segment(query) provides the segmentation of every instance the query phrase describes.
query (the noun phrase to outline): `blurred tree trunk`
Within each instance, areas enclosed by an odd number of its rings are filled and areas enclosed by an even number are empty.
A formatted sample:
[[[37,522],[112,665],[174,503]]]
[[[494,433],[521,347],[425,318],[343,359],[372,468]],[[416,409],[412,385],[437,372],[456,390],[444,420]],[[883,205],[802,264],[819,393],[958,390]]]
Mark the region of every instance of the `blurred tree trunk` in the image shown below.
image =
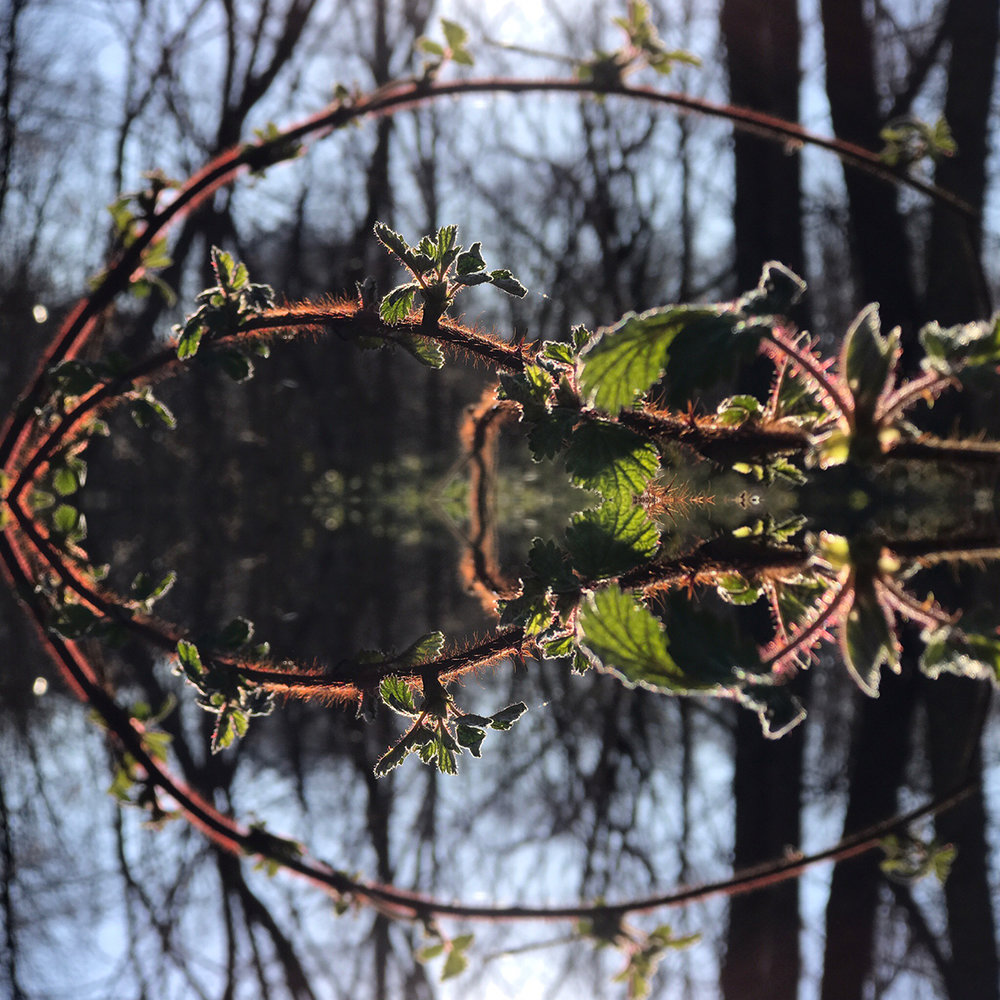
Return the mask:
[[[927,260],[927,317],[948,325],[986,317],[991,309],[981,263],[982,233],[990,110],[1000,38],[1000,10],[995,0],[951,0],[944,27],[950,46],[945,114],[958,148],[957,154],[938,163],[935,176],[937,183],[965,200],[978,215],[972,223],[937,205],[932,218]],[[989,850],[986,838],[987,818],[981,781],[983,724],[991,696],[991,687],[951,676],[924,683],[928,731],[928,747],[934,795],[943,795],[964,781],[975,781],[974,791],[954,808],[936,818],[935,829],[939,842],[956,844],[959,849],[945,888],[953,984],[952,1000],[995,1000],[1000,994],[1000,973],[989,871]],[[955,409],[972,403],[958,394],[947,417],[955,419]],[[977,595],[965,594],[964,606],[973,607]],[[981,411],[970,416],[982,424],[985,418]]]
[[[861,700],[857,729],[852,740],[852,759],[848,802],[844,824],[845,836],[894,815],[897,810],[897,794],[909,756],[911,727],[917,689],[913,662],[904,660],[904,677],[898,677],[887,672],[882,675],[879,698]],[[837,864],[834,870],[826,912],[826,937],[821,1000],[862,1000],[874,966],[876,919],[882,883],[878,854],[870,853]]]
[[[847,166],[844,175],[849,204],[852,251],[860,293],[865,302],[879,301],[884,328],[902,324],[904,349],[913,343],[916,331],[917,297],[911,271],[912,258],[909,239],[897,206],[897,191],[891,184]],[[872,150],[881,148],[880,131],[884,124],[879,113],[879,94],[876,84],[874,47],[871,26],[865,16],[863,0],[821,0],[826,66],[826,85],[835,136]]]
[[[740,290],[752,288],[759,278],[762,264],[774,258],[802,274],[804,263],[801,211],[800,159],[772,141],[738,131],[734,134],[735,170],[735,236],[737,276]],[[766,5],[753,0],[724,0],[721,13],[721,25],[726,47],[730,100],[735,104],[766,112],[798,122],[800,71],[799,66],[800,28],[795,0],[774,0]]]
[[[758,719],[752,713],[743,711],[738,716],[734,787],[736,813],[734,863],[736,870],[783,855],[788,847],[797,847],[800,842],[800,791],[802,774],[803,726],[777,742],[763,739]],[[730,903],[726,950],[721,979],[724,1000],[793,1000],[797,996],[801,962],[799,942],[800,929],[798,880],[792,880],[768,890],[733,897]]]
[[[734,136],[735,170],[734,230],[738,289],[753,288],[766,261],[776,258],[801,274],[804,266],[799,157],[787,155],[779,145],[738,131]],[[734,866],[737,870],[779,856],[800,843],[800,800],[803,742],[801,728],[778,742],[763,739],[757,719],[748,712],[738,716],[734,778],[735,820]],[[797,121],[799,114],[799,24],[796,0],[778,0],[764,5],[753,0],[725,0],[721,12],[721,25],[726,47],[731,102]],[[793,881],[767,891],[732,898],[730,905],[726,952],[722,973],[722,990],[727,1000],[795,1000],[800,972],[798,883]],[[762,363],[744,375],[746,389],[766,392],[771,375],[770,366]]]

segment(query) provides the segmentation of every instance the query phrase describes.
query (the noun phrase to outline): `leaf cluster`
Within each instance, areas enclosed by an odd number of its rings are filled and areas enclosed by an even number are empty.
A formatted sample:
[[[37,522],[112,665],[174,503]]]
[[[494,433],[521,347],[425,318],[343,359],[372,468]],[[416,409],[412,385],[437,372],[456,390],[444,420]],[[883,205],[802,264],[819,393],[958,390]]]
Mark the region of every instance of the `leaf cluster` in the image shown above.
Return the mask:
[[[375,776],[383,776],[396,767],[412,752],[422,761],[445,774],[457,774],[457,758],[465,749],[475,758],[481,757],[481,747],[488,730],[507,731],[528,708],[522,703],[515,703],[490,716],[467,713],[459,708],[451,695],[432,672],[426,672],[423,679],[422,692],[418,695],[401,677],[388,677],[382,680],[378,691],[380,700],[394,712],[410,720],[409,727],[375,764]],[[440,650],[443,637],[439,632],[431,635]]]
[[[374,228],[376,237],[390,253],[410,272],[411,280],[394,288],[383,297],[379,306],[379,314],[383,321],[390,324],[400,322],[409,316],[418,297],[422,304],[422,324],[429,329],[433,329],[463,288],[481,284],[490,284],[515,297],[522,297],[528,292],[508,269],[487,270],[480,242],[476,242],[467,250],[457,243],[458,226],[452,225],[441,226],[434,234],[424,236],[412,247],[402,236],[380,221]]]
[[[268,654],[267,644],[252,646],[253,626],[246,618],[236,618],[210,643],[216,655],[203,658],[197,645],[185,638],[177,642],[177,662],[173,672],[181,675],[198,690],[197,705],[217,717],[211,740],[211,752],[216,753],[228,747],[247,733],[250,717],[270,714],[274,706],[274,695],[243,676],[232,662],[225,662],[220,654],[241,654],[258,660]]]
[[[234,337],[248,318],[262,312],[274,305],[274,290],[268,285],[251,282],[245,265],[217,247],[211,249],[211,261],[217,284],[197,295],[198,308],[187,317],[183,325],[175,327],[177,338],[177,356],[179,360],[188,360],[196,355],[203,340],[212,341]],[[249,378],[253,370],[252,363],[244,353],[233,346],[220,356],[224,370],[239,382]],[[256,351],[266,357],[266,346],[260,345]]]

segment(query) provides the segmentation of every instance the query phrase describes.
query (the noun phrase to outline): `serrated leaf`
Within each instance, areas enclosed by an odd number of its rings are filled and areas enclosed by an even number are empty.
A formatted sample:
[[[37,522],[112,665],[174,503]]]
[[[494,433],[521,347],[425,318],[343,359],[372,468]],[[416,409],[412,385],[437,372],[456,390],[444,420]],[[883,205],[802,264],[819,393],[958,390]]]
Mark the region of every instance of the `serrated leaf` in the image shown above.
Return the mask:
[[[416,335],[404,335],[397,338],[397,343],[425,366],[438,370],[444,366],[445,359],[441,346],[429,338]]]
[[[667,371],[671,348],[676,338],[685,333],[703,341],[712,333],[731,336],[738,319],[737,315],[723,312],[717,307],[670,306],[651,310],[641,314],[630,313],[612,327],[603,329],[581,354],[579,364],[579,385],[589,404],[614,415],[624,408],[633,406]],[[715,336],[711,347],[716,367],[724,354],[720,350]]]
[[[396,287],[384,296],[379,305],[379,316],[385,322],[391,324],[405,320],[412,310],[416,293],[420,288],[414,281]]]
[[[243,617],[237,617],[228,623],[219,635],[217,641],[219,648],[227,650],[237,650],[249,642],[254,632],[254,627],[251,621]]]
[[[896,328],[886,338],[881,334],[878,307],[874,302],[861,311],[848,330],[841,349],[839,369],[853,395],[856,411],[860,414],[872,414],[880,396],[889,384],[895,366],[898,350],[899,332]]]
[[[440,656],[444,645],[444,635],[439,630],[422,636],[394,659],[402,666],[407,666],[431,661]]]
[[[670,655],[669,645],[663,624],[631,594],[627,594],[615,585],[595,593],[582,603],[577,620],[578,638],[604,670],[614,674],[630,686],[641,686],[656,690],[675,690],[682,687],[682,673]]]
[[[573,429],[580,418],[579,410],[563,407],[555,406],[544,414],[537,414],[537,418],[529,434],[529,447],[535,462],[553,458],[563,450],[570,440]]]
[[[239,383],[247,381],[252,377],[254,370],[252,362],[240,351],[232,349],[215,352],[214,357],[216,362],[227,376],[235,382]]]
[[[575,570],[585,578],[591,580],[618,575],[634,567],[655,554],[659,544],[659,533],[656,525],[641,507],[630,502],[621,504],[605,501],[600,507],[575,514],[566,532],[567,547]]]
[[[840,646],[845,665],[859,688],[870,697],[878,697],[881,666],[885,664],[898,670],[899,652],[892,625],[871,583],[856,583],[853,603],[840,632]]]
[[[552,659],[557,659],[573,655],[576,645],[574,636],[570,635],[564,635],[551,640],[543,646],[543,652],[546,657]]]
[[[508,706],[494,714],[490,718],[490,728],[501,731],[509,730],[514,723],[527,711],[527,706],[523,703],[519,702]]]
[[[405,681],[397,677],[386,677],[379,684],[379,695],[382,701],[389,707],[400,714],[414,716],[418,714],[412,690]]]
[[[534,538],[528,557],[528,566],[545,588],[559,592],[576,590],[577,582],[573,575],[568,553],[553,541]]]
[[[527,289],[513,276],[512,272],[506,269],[498,269],[490,272],[490,283],[506,293],[516,297],[524,297],[527,293]]]
[[[718,407],[716,413],[717,420],[721,425],[736,427],[741,426],[749,421],[755,421],[763,415],[763,408],[759,400],[749,395],[738,395],[724,400]]]
[[[478,271],[456,276],[454,280],[456,284],[466,286],[473,286],[489,282],[491,279],[489,274],[484,271]]]
[[[647,485],[659,470],[660,457],[653,443],[621,425],[589,420],[574,430],[566,457],[566,467],[574,484],[587,489],[595,490],[607,499],[624,506],[643,493]]]
[[[373,770],[375,777],[381,777],[402,763],[413,747],[404,740],[400,740],[394,746],[390,747],[376,763]]]
[[[718,593],[726,602],[738,605],[751,605],[757,602],[763,594],[763,588],[751,583],[744,577],[738,573],[722,573],[715,580]]]
[[[101,618],[89,609],[79,604],[67,604],[60,609],[57,617],[50,625],[51,629],[67,639],[73,640],[90,634],[94,627],[101,622]]]
[[[177,655],[185,673],[191,676],[199,676],[203,674],[205,669],[202,662],[198,648],[194,643],[182,639],[177,642]]]
[[[211,740],[211,752],[215,754],[229,747],[240,737],[244,736],[248,728],[249,722],[246,713],[236,706],[230,703],[225,703],[220,710]]]
[[[179,360],[188,360],[196,354],[199,348],[204,331],[204,327],[200,324],[186,326],[181,333],[177,345],[177,356]]]
[[[551,360],[564,364],[570,365],[575,364],[576,358],[576,351],[573,346],[567,343],[555,341],[545,341],[542,345],[542,355]]]
[[[461,277],[485,271],[485,261],[482,255],[482,243],[477,241],[466,251],[459,254],[456,261],[456,274]],[[489,280],[488,274],[484,280]]]
[[[787,315],[798,302],[806,290],[806,282],[786,266],[776,261],[769,261],[763,267],[761,277],[755,289],[743,295],[736,303],[738,310],[748,315],[757,316]]]
[[[920,330],[919,338],[926,355],[921,366],[949,375],[955,374],[963,368],[997,364],[1000,360],[1000,313],[996,313],[990,320],[963,324],[943,328],[936,322],[929,323]]]
[[[1000,639],[995,635],[962,630],[947,625],[925,637],[926,645],[920,659],[920,669],[926,676],[937,679],[943,672],[972,678],[989,680],[996,686],[1000,686]]]
[[[481,746],[486,734],[484,730],[480,728],[465,725],[460,723],[456,729],[456,737],[459,744],[470,751],[471,755],[477,758],[481,757]]]
[[[158,582],[154,582],[154,578],[143,572],[138,573],[131,584],[130,593],[131,598],[141,603],[150,604],[164,595],[171,589],[176,580],[176,573],[171,571]]]

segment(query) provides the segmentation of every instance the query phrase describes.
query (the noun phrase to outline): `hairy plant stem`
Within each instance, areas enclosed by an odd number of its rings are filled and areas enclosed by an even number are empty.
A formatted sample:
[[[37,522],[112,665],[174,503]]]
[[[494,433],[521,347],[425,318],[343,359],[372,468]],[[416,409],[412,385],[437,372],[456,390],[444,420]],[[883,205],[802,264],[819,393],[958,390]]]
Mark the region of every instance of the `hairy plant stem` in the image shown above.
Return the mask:
[[[46,371],[56,363],[75,356],[94,329],[98,317],[129,284],[142,265],[142,255],[169,226],[193,210],[242,171],[262,168],[296,154],[282,151],[311,136],[321,138],[362,117],[389,115],[446,97],[492,93],[566,93],[584,95],[608,95],[666,105],[684,112],[725,119],[740,129],[786,144],[807,144],[830,150],[844,161],[893,183],[909,186],[946,205],[966,219],[974,218],[974,211],[960,199],[919,178],[887,167],[876,153],[842,140],[818,136],[793,123],[750,109],[721,104],[688,95],[626,85],[600,86],[587,81],[546,78],[512,79],[494,78],[451,82],[404,81],[385,85],[368,95],[337,102],[268,139],[237,145],[217,156],[181,186],[173,200],[151,216],[111,264],[93,291],[78,302],[44,353],[33,380],[0,434],[0,467],[7,469],[37,406],[43,401]]]

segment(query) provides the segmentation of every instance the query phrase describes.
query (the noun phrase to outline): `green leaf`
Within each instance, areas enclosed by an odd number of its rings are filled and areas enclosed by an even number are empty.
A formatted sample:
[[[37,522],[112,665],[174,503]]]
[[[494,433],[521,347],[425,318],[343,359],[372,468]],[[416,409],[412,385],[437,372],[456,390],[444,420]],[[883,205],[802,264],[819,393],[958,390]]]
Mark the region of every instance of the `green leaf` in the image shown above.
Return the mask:
[[[176,573],[171,571],[158,582],[154,582],[154,578],[143,572],[137,574],[130,587],[130,595],[133,600],[149,605],[154,602],[168,592],[176,581]]]
[[[920,659],[920,670],[929,677],[937,679],[943,672],[972,678],[989,680],[996,686],[1000,686],[1000,639],[996,635],[962,630],[951,626],[945,626],[924,637],[926,645]]]
[[[413,693],[408,684],[399,677],[387,677],[380,682],[379,695],[383,702],[390,708],[400,714],[410,716],[415,716],[420,713],[416,706]]]
[[[446,944],[442,939],[432,944],[425,946],[416,951],[415,956],[418,962],[424,963],[438,957],[444,953]]]
[[[541,350],[542,356],[556,362],[569,365],[574,365],[576,361],[576,351],[572,345],[567,343],[556,341],[543,341]]]
[[[453,21],[441,17],[441,24],[447,44],[452,50],[462,48],[468,41],[469,33],[465,27]]]
[[[408,666],[432,661],[441,655],[444,644],[444,636],[442,632],[436,631],[422,636],[393,660],[401,666]]]
[[[738,605],[751,605],[757,602],[763,594],[763,588],[751,583],[739,573],[722,573],[715,580],[718,593],[726,602]]]
[[[975,322],[943,328],[936,322],[929,323],[920,330],[919,338],[926,355],[922,362],[923,368],[934,370],[946,375],[953,375],[963,368],[997,364],[1000,360],[1000,311],[987,321]]]
[[[445,53],[445,47],[439,43],[425,36],[420,36],[415,43],[415,47],[422,53],[439,57],[444,57]]]
[[[568,553],[553,541],[535,537],[528,555],[528,566],[546,589],[551,589],[559,592],[576,591],[577,581],[573,575]]]
[[[870,697],[878,697],[880,672],[883,663],[897,671],[899,666],[899,647],[887,612],[878,599],[874,586],[871,582],[859,581],[855,586],[854,600],[840,633],[840,646],[846,668],[860,689]]]
[[[749,395],[738,395],[724,400],[719,405],[716,412],[718,422],[725,426],[739,427],[748,422],[756,422],[763,414],[763,408],[759,400]]]
[[[574,485],[596,491],[606,498],[624,506],[643,493],[647,485],[659,470],[660,456],[652,443],[634,432],[617,424],[589,420],[574,430],[566,458],[566,466]]]
[[[481,755],[481,746],[486,734],[483,729],[462,724],[458,724],[456,731],[456,737],[459,744],[463,747],[469,750],[473,757],[479,758]]]
[[[218,716],[211,740],[211,752],[215,754],[229,747],[239,738],[245,735],[249,724],[249,719],[244,711],[231,703],[226,702],[219,711]]]
[[[485,261],[482,255],[482,243],[477,241],[467,250],[458,255],[456,263],[456,274],[461,277],[481,272],[485,270]]]
[[[177,347],[177,356],[179,360],[186,360],[194,356],[198,351],[205,328],[200,324],[187,324],[179,336]]]
[[[886,338],[881,334],[878,306],[874,302],[861,311],[848,330],[841,349],[839,368],[853,396],[857,414],[872,414],[879,398],[888,385],[895,367],[899,346],[899,329],[894,329]]]
[[[198,648],[194,643],[182,639],[177,642],[177,654],[184,673],[190,677],[199,677],[206,672],[202,662]]]
[[[160,423],[172,430],[176,427],[176,420],[170,410],[161,402],[148,393],[142,396],[131,398],[129,402],[130,413],[136,425],[141,428],[145,428]]]
[[[807,287],[804,280],[784,265],[774,260],[764,264],[761,277],[755,289],[745,294],[737,301],[736,306],[739,311],[750,316],[786,316],[800,300]]]
[[[527,706],[523,703],[519,702],[508,706],[494,714],[490,718],[490,728],[500,731],[504,731],[509,730],[514,723],[527,711]]]
[[[553,458],[565,447],[570,440],[573,429],[580,418],[580,410],[567,407],[553,406],[551,410],[543,413],[535,412],[535,421],[528,438],[530,451],[535,462]]]
[[[52,480],[54,488],[59,495],[64,497],[70,496],[79,490],[82,485],[81,478],[77,470],[69,465],[62,465],[56,470]]]
[[[659,533],[656,525],[639,505],[606,501],[600,507],[575,514],[566,532],[567,547],[574,567],[585,579],[593,580],[618,575],[634,567],[655,554],[659,545]]]
[[[404,335],[398,337],[396,342],[425,366],[438,370],[444,366],[445,360],[443,352],[439,344],[429,338],[416,335]]]
[[[574,655],[575,645],[575,638],[571,635],[563,635],[555,638],[546,643],[543,648],[543,652],[546,658],[553,659],[558,659]]]
[[[669,306],[640,314],[630,313],[614,326],[601,330],[580,356],[579,383],[587,403],[613,415],[623,408],[630,407],[664,375],[669,364],[671,346],[679,335],[686,333],[702,343],[713,333],[711,348],[716,368],[725,357],[725,341],[719,343],[719,332],[726,338],[731,336],[739,318],[736,314],[723,312],[719,307]]]
[[[412,310],[416,293],[420,286],[413,281],[396,287],[384,296],[379,307],[379,313],[382,320],[390,324],[405,320]]]
[[[67,639],[71,640],[81,638],[92,633],[94,627],[100,623],[102,619],[91,610],[79,604],[67,604],[60,608],[56,618],[50,625],[51,629]]]
[[[219,350],[214,355],[214,359],[226,375],[235,382],[239,383],[247,381],[252,377],[254,370],[253,363],[240,351],[235,349]]]
[[[253,623],[244,617],[237,617],[228,623],[217,638],[217,644],[220,649],[231,651],[238,650],[248,643],[252,637],[254,632]]]
[[[501,290],[515,297],[524,297],[527,293],[527,289],[515,278],[510,270],[504,269],[498,269],[490,272],[490,282]]]
[[[383,754],[376,763],[374,767],[374,773],[375,777],[381,777],[388,773],[401,763],[414,747],[405,740],[400,740]]]
[[[76,508],[68,504],[60,504],[55,510],[52,519],[53,528],[59,533],[63,535],[68,535],[74,532],[78,528],[82,516]]]
[[[656,690],[672,690],[685,689],[682,672],[671,657],[663,624],[643,606],[635,596],[624,592],[615,585],[595,593],[582,603],[577,622],[578,640],[605,670],[614,674],[630,686],[640,686]]]
[[[452,948],[449,952],[444,965],[441,975],[442,982],[460,975],[468,967],[468,958],[463,951]]]

